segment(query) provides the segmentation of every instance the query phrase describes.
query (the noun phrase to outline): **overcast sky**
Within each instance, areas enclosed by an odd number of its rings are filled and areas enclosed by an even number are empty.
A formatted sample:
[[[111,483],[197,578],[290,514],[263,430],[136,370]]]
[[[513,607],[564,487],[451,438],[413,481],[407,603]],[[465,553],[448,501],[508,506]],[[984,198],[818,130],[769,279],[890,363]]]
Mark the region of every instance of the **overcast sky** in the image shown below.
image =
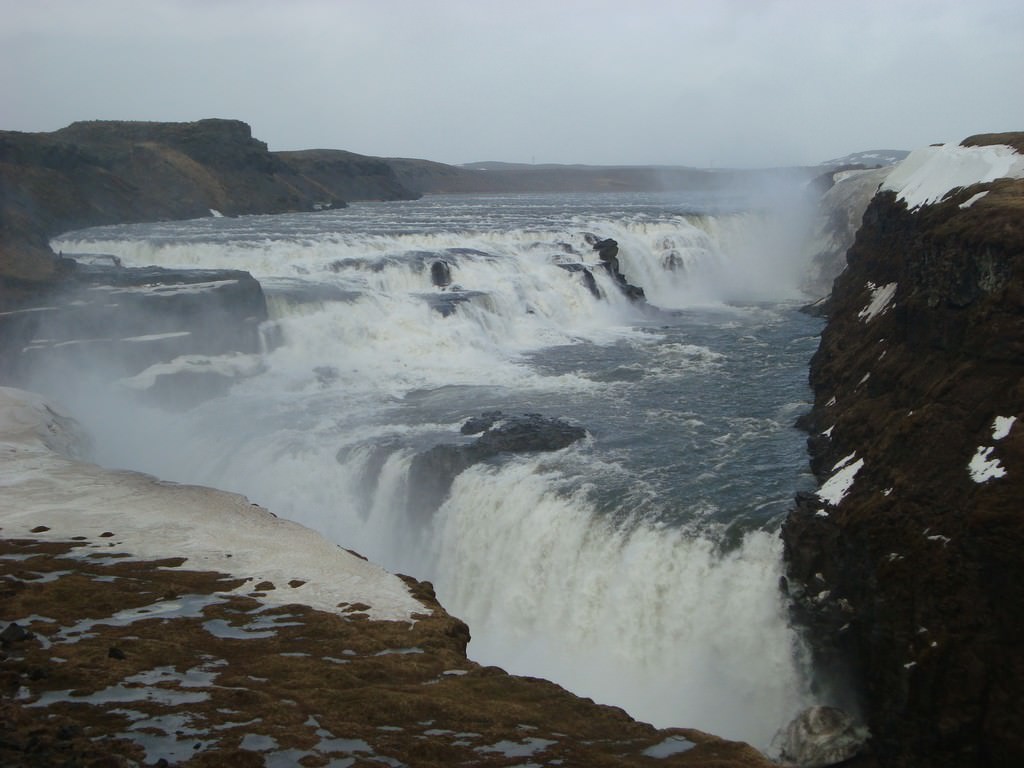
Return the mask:
[[[776,0],[168,0],[0,0],[0,129],[48,131],[82,118],[185,121],[208,117],[241,118],[273,149],[338,148],[371,155],[417,157],[453,163],[482,160],[609,164],[673,164],[726,167],[814,163],[853,151],[877,148],[911,148],[991,131],[1024,130],[1024,3],[1019,0]]]

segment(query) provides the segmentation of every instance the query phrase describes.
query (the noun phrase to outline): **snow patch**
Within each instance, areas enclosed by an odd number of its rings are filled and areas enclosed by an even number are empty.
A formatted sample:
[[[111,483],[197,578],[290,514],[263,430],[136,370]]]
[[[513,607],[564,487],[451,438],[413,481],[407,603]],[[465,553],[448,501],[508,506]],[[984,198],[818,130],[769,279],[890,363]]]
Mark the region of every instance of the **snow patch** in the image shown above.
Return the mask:
[[[319,610],[340,613],[339,603],[364,603],[371,606],[366,612],[372,619],[409,621],[415,613],[429,613],[429,609],[413,598],[404,582],[396,576],[344,550],[306,527],[277,517],[242,496],[204,487],[168,483],[140,473],[108,470],[74,458],[79,440],[76,421],[62,416],[39,395],[0,386],[0,522],[5,536],[60,540],[85,535],[87,548],[107,553],[124,552],[142,560],[187,557],[186,568],[220,572],[248,580],[235,591],[243,595],[253,591],[255,584],[267,579],[280,586],[293,582],[304,582],[294,588],[268,591],[261,601],[275,606],[298,602]],[[49,526],[44,533],[31,533],[39,525]],[[106,530],[116,533],[114,538],[99,538]]]
[[[941,201],[954,189],[1007,177],[1012,178],[1024,178],[1024,158],[1008,145],[995,145],[979,147],[965,147],[950,143],[939,146],[922,148],[914,151],[890,173],[881,186],[881,190],[897,192],[897,200],[903,200],[911,211]]]
[[[859,459],[852,463],[846,463],[854,457],[853,453],[835,466],[840,469],[817,491],[817,496],[822,500],[836,507],[848,493],[853,484],[855,477],[864,464],[864,459]]]
[[[994,418],[992,438],[994,441],[998,441],[1008,436],[1016,420],[1017,416],[1010,416],[1006,417],[998,416]]]
[[[832,468],[832,473],[842,468],[847,465],[856,458],[856,452],[854,452],[839,460]]]
[[[858,314],[858,318],[863,322],[867,323],[879,314],[883,314],[891,308],[891,304],[897,289],[897,283],[893,282],[880,287],[869,281],[866,286],[871,292],[871,301]]]
[[[984,197],[988,194],[988,190],[985,190],[974,195],[964,202],[957,206],[961,209],[966,209],[970,208],[973,204]]]
[[[973,481],[979,484],[991,479],[1005,477],[1006,471],[1001,465],[999,459],[989,459],[994,447],[979,446],[967,467]]]

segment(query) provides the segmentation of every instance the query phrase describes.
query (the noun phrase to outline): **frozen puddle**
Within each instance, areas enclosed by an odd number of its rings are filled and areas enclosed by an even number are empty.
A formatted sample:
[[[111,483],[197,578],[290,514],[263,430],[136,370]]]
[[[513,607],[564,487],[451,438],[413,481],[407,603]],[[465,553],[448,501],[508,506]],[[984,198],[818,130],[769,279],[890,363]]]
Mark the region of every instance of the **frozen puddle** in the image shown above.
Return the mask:
[[[663,741],[644,750],[642,754],[649,757],[656,758],[666,758],[689,750],[696,746],[696,744],[683,736],[670,736]]]
[[[537,753],[542,751],[553,745],[557,744],[557,741],[533,737],[530,737],[518,742],[506,740],[499,741],[492,745],[477,747],[475,751],[483,753],[499,753],[508,758],[530,757]]]
[[[137,621],[154,618],[166,619],[179,618],[193,618],[201,616],[204,609],[209,606],[224,602],[227,598],[217,595],[187,595],[178,598],[163,600],[141,607],[123,610],[109,617],[94,619],[85,619],[68,628],[63,628],[51,641],[55,643],[71,643],[94,636],[90,631],[94,626],[112,626],[121,627],[129,625]]]
[[[212,688],[216,673],[199,666],[180,674],[172,667],[159,667],[124,678],[122,682],[91,694],[82,696],[74,695],[73,690],[51,691],[42,693],[38,699],[26,706],[33,707],[45,707],[57,703],[77,703],[95,706],[116,703],[148,701],[168,706],[178,706],[203,702],[210,698],[209,692],[201,691],[184,691],[168,687],[157,687],[161,684],[170,683],[183,688]]]

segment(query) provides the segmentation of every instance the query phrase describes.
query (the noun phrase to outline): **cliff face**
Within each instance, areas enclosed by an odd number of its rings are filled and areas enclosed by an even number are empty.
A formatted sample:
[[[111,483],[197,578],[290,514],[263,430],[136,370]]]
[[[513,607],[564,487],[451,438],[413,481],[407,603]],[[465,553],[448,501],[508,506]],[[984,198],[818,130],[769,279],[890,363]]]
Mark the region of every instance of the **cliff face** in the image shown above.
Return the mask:
[[[301,211],[344,205],[345,200],[413,198],[418,195],[403,186],[386,162],[344,153],[270,153],[264,143],[253,138],[249,126],[241,121],[212,119],[189,123],[159,123],[106,121],[78,122],[53,133],[35,134],[0,131],[0,309],[61,276],[63,266],[48,249],[48,239],[59,232],[101,224],[208,216],[211,208],[228,215]]]
[[[824,667],[846,667],[857,687],[880,761],[887,766],[988,766],[1024,764],[1024,644],[1024,516],[1020,500],[1024,494],[1024,262],[1024,180],[1007,178],[965,186],[926,202],[929,176],[926,168],[899,187],[873,197],[832,294],[828,323],[810,369],[816,402],[809,421],[811,466],[823,484],[818,493],[800,497],[783,530],[795,614],[808,626]],[[1014,137],[976,137],[974,144],[1014,143]],[[950,158],[964,149],[944,150]]]

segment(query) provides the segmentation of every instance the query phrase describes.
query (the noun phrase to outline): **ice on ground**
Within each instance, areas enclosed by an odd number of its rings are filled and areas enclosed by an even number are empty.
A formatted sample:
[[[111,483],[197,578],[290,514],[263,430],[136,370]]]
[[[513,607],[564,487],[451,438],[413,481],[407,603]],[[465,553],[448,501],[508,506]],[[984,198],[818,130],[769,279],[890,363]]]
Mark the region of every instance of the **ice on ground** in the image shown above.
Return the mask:
[[[871,301],[858,314],[858,318],[863,322],[867,323],[879,314],[883,314],[891,308],[891,304],[897,289],[897,283],[893,282],[880,287],[868,281],[867,286],[871,293]]]
[[[1007,416],[1009,417],[996,416],[993,422],[993,427],[992,440],[998,441],[1008,436],[1016,420],[1017,416]]]
[[[853,452],[836,462],[831,471],[834,472],[846,466],[856,458],[856,452]]]
[[[977,483],[983,483],[988,480],[1005,476],[1006,471],[1000,463],[999,459],[989,459],[994,447],[979,446],[969,463],[968,467],[972,480]]]
[[[853,453],[835,465],[838,469],[832,477],[822,485],[817,494],[820,499],[834,506],[838,505],[847,494],[852,486],[856,475],[864,465],[864,459],[858,459],[852,463],[848,463],[853,457]]]
[[[1008,145],[995,145],[979,147],[965,147],[950,143],[939,146],[922,148],[914,151],[891,172],[881,186],[881,190],[897,192],[897,200],[903,200],[911,211],[940,201],[955,189],[1002,178],[1024,178],[1024,157]]]
[[[985,190],[974,195],[964,202],[957,206],[961,209],[966,209],[970,208],[973,204],[984,197],[988,194],[988,190]]]
[[[371,606],[365,613],[378,620],[411,620],[414,613],[429,613],[429,609],[413,598],[400,578],[350,553],[302,525],[278,518],[239,495],[202,487],[169,483],[141,473],[109,470],[76,459],[81,441],[75,420],[64,417],[41,396],[15,389],[0,388],[0,528],[5,536],[60,540],[83,535],[105,554],[122,551],[140,559],[187,558],[186,568],[215,571],[249,580],[235,591],[247,595],[261,580],[278,583],[305,582],[293,589],[269,591],[261,600],[269,604],[300,603],[316,609],[340,613],[339,603],[364,603]],[[32,533],[38,525],[49,526],[46,532]],[[99,538],[106,531],[114,531],[116,538]]]

